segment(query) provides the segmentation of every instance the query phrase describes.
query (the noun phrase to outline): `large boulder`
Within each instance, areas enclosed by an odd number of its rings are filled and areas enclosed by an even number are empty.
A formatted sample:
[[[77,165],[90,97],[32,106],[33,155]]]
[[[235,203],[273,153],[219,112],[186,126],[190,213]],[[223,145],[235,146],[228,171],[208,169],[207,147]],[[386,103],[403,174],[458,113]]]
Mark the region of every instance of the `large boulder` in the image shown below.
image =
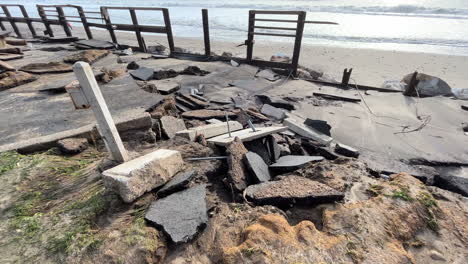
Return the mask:
[[[440,78],[422,73],[418,73],[416,77],[417,83],[416,89],[417,89],[419,96],[437,96],[441,95],[443,96],[452,95],[451,87],[444,81]],[[403,81],[407,86],[411,81],[413,74],[408,74],[403,78],[402,83]]]

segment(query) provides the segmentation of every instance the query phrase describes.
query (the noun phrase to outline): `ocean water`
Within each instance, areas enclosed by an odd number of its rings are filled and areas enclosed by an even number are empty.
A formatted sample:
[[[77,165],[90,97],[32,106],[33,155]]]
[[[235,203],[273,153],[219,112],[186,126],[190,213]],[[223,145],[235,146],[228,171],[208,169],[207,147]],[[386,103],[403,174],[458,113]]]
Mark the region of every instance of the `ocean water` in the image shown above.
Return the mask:
[[[248,10],[253,9],[278,10],[307,10],[307,20],[335,21],[340,25],[328,25],[306,24],[303,43],[310,44],[379,49],[436,53],[468,56],[468,0],[306,0],[130,0],[76,0],[72,1],[60,0],[3,0],[2,3],[14,3],[26,5],[30,16],[37,17],[36,4],[74,4],[83,6],[87,10],[98,10],[100,6],[140,6],[165,7],[169,9],[175,37],[203,38],[201,8],[208,8],[209,12],[211,40],[224,40],[243,43],[247,36]],[[163,19],[160,13],[142,11],[137,13],[140,24],[163,25]],[[129,12],[111,11],[111,19],[117,23],[131,23]],[[292,42],[290,38],[256,36],[256,42],[287,41]],[[274,23],[278,26],[289,26],[284,24]],[[292,18],[286,16],[277,18]],[[265,23],[257,25],[268,25]]]

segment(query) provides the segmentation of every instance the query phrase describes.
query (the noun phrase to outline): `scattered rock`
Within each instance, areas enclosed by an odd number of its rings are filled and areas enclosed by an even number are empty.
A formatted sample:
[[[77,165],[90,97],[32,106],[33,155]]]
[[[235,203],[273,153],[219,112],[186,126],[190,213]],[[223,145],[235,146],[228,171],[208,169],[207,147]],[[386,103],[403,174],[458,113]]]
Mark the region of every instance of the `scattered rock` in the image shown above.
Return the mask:
[[[257,153],[251,151],[245,154],[245,161],[251,173],[254,177],[254,182],[257,183],[267,182],[270,181],[271,177],[270,175],[268,166],[264,161]]]
[[[280,121],[284,119],[286,116],[283,110],[279,109],[268,104],[264,104],[261,110],[261,113],[265,115],[273,118]]]
[[[176,193],[162,199],[158,199],[151,204],[145,215],[145,219],[163,230],[166,235],[175,243],[185,243],[191,240],[208,221],[206,201],[206,185],[199,185],[183,191]]]
[[[270,61],[275,62],[288,63],[290,62],[290,58],[288,56],[282,55],[273,55],[270,59]]]
[[[446,175],[439,175],[435,177],[434,182],[434,186],[436,186],[440,188],[463,195],[463,196],[468,197],[468,178]]]
[[[72,64],[79,61],[83,61],[88,63],[91,64],[104,57],[108,55],[110,52],[106,50],[85,50],[68,56],[63,59],[65,63],[72,63]]]
[[[228,157],[227,161],[229,166],[228,177],[229,182],[235,190],[241,192],[247,187],[248,181],[247,179],[248,171],[243,161],[245,154],[249,152],[245,147],[240,139],[236,137],[227,147],[226,150]]]
[[[131,72],[130,73],[131,76],[139,80],[146,81],[153,79],[154,71],[153,69],[145,67],[141,67]]]
[[[88,140],[85,138],[67,138],[69,139],[64,139],[60,140],[57,142],[59,150],[63,153],[66,154],[77,154],[82,152],[88,148]]]
[[[355,158],[358,158],[360,153],[359,152],[358,150],[351,147],[347,145],[339,143],[337,143],[335,147],[335,152],[342,155]]]
[[[225,57],[229,58],[233,57],[233,54],[230,52],[223,52],[221,55],[221,57]]]
[[[327,121],[310,119],[311,118],[307,118],[304,122],[304,124],[316,130],[317,131],[322,133],[328,136],[332,136],[331,135],[330,131],[332,127],[329,125]]]
[[[222,123],[224,122],[218,119],[213,119],[215,118],[206,120],[206,122],[208,122],[210,124],[217,124]]]
[[[271,159],[271,155],[269,150],[267,146],[264,142],[265,142],[264,138],[261,138],[253,140],[244,142],[244,146],[251,152],[253,152],[259,155],[268,166],[272,163]]]
[[[160,54],[164,54],[164,52],[167,48],[163,45],[159,44],[157,45],[147,46],[147,52],[152,53]]]
[[[108,83],[114,79],[118,78],[122,76],[126,73],[125,69],[121,68],[115,69],[102,68],[101,71],[102,75],[95,75],[97,81],[104,83]]]
[[[431,250],[430,253],[430,257],[434,260],[439,261],[443,261],[445,262],[446,260],[441,253],[438,252],[434,250]]]
[[[461,105],[461,109],[468,111],[468,105]]]
[[[210,72],[203,70],[196,66],[188,66],[188,67],[184,69],[184,70],[180,72],[180,74],[185,75],[206,76],[204,75],[206,75],[210,73]]]
[[[328,146],[321,146],[312,142],[308,140],[303,140],[300,141],[302,146],[308,153],[312,154],[316,154],[322,156],[326,159],[330,160],[334,160],[338,158],[339,156]]]
[[[20,70],[26,72],[35,74],[56,73],[61,73],[72,72],[73,70],[71,65],[60,62],[50,62],[48,63],[34,63],[26,65],[20,68]]]
[[[266,70],[262,70],[257,73],[256,76],[257,77],[266,79],[266,80],[274,82],[275,81],[279,80],[281,77],[277,74],[272,71],[273,70],[267,69]]]
[[[329,145],[333,139],[330,137],[304,125],[304,121],[297,120],[293,118],[288,118],[284,120],[283,124],[289,128],[289,129],[298,134],[302,136],[316,141],[322,144]]]
[[[324,158],[320,156],[302,156],[291,155],[287,156],[284,156],[279,158],[276,163],[270,165],[270,168],[276,171],[277,172],[281,172],[281,173],[294,171],[298,169],[303,167],[312,162],[322,161]]]
[[[134,61],[130,62],[127,66],[127,69],[132,70],[137,70],[140,66]]]
[[[157,196],[160,198],[165,197],[173,193],[186,189],[191,180],[196,176],[196,172],[193,170],[189,170],[191,171],[180,172],[177,174],[167,183],[157,192]]]
[[[159,70],[154,72],[154,74],[153,78],[156,80],[162,80],[170,78],[173,78],[179,75],[179,73],[174,70],[170,69],[168,70]]]
[[[286,144],[279,144],[280,154],[280,156],[284,156],[291,155],[291,151],[288,145]]]
[[[186,118],[190,118],[204,120],[215,118],[221,119],[225,119],[226,114],[231,118],[235,117],[237,115],[231,112],[218,110],[194,110],[192,111],[183,112],[182,117]]]
[[[118,194],[125,202],[130,203],[145,193],[164,184],[174,176],[178,172],[182,169],[184,164],[181,153],[177,151],[165,149],[160,149],[124,163],[103,172],[103,181],[106,187]]]
[[[174,138],[175,137],[177,132],[181,131],[186,130],[185,122],[181,119],[176,118],[171,116],[162,116],[160,120],[161,124],[162,130],[166,136],[170,139]]]
[[[335,190],[319,182],[298,176],[286,176],[288,177],[283,177],[279,180],[252,185],[246,188],[245,192],[246,198],[258,205],[264,205],[287,206],[294,204],[307,205],[321,203],[328,203],[341,200],[344,198],[344,193]]]
[[[19,71],[13,72],[14,71],[9,71],[0,74],[0,91],[18,86],[27,83],[37,80],[37,77],[34,76],[28,73]]]
[[[275,107],[280,108],[282,108],[290,111],[295,110],[295,106],[290,102],[283,99],[272,99],[270,96],[262,94],[260,95],[256,95],[256,99],[258,100],[260,104],[268,104]]]

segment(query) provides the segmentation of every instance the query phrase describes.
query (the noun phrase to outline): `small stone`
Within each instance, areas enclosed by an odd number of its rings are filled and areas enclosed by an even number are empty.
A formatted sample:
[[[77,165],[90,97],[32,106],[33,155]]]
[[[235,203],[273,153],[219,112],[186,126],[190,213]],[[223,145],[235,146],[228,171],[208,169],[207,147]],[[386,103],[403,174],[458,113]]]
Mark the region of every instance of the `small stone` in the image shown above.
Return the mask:
[[[77,154],[82,152],[88,148],[88,140],[85,138],[67,138],[69,139],[64,139],[60,140],[57,142],[59,150],[63,153],[66,154]]]
[[[249,186],[246,188],[245,193],[247,199],[259,205],[289,206],[293,204],[306,205],[321,203],[329,203],[341,200],[344,198],[344,194],[322,183],[298,176],[288,176],[286,177],[281,177],[280,180],[267,182]]]
[[[176,118],[172,116],[164,116],[160,118],[162,129],[165,135],[170,139],[174,138],[175,137],[177,132],[181,131],[186,130],[185,122],[181,119]]]
[[[162,228],[163,232],[176,244],[185,243],[191,240],[208,221],[206,199],[206,185],[199,185],[189,189],[175,193],[167,197],[154,201],[146,212],[145,219],[158,227]]]
[[[446,260],[442,254],[434,250],[431,250],[430,252],[430,256],[433,260],[442,261],[446,261]]]
[[[146,81],[147,81],[153,78],[154,72],[154,70],[149,68],[144,67],[140,67],[140,68],[131,72],[130,73],[131,76],[139,80]]]
[[[342,155],[349,157],[358,158],[360,153],[359,152],[358,150],[344,144],[338,143],[337,143],[335,147],[335,152]]]
[[[312,162],[322,161],[324,158],[320,156],[300,156],[290,155],[288,156],[284,156],[280,158],[277,162],[271,165],[270,164],[270,168],[278,172],[291,172],[303,167]]]
[[[173,78],[179,75],[179,73],[172,69],[168,69],[170,70],[159,70],[154,72],[154,77],[152,77],[156,80],[162,80],[166,79]]]
[[[283,110],[279,109],[268,104],[264,104],[262,108],[261,109],[261,113],[269,117],[273,118],[277,120],[283,120],[286,116]]]
[[[260,156],[254,152],[249,152],[245,154],[245,159],[247,166],[251,172],[254,177],[254,182],[257,183],[266,182],[270,180],[271,178],[268,166]]]
[[[157,192],[158,197],[161,198],[184,189],[187,187],[191,180],[195,177],[196,173],[194,170],[184,172],[180,172],[177,174],[167,183]]]
[[[233,57],[233,54],[230,52],[223,52],[221,55],[221,57],[224,57],[229,58]]]
[[[235,190],[240,192],[244,190],[247,186],[247,179],[248,171],[246,166],[243,161],[245,154],[249,152],[245,147],[240,139],[237,136],[227,147],[226,151],[228,155],[228,159],[227,160],[229,169],[228,176],[229,182]]]
[[[139,68],[140,66],[134,61],[130,62],[127,66],[127,69],[131,70],[135,70]]]

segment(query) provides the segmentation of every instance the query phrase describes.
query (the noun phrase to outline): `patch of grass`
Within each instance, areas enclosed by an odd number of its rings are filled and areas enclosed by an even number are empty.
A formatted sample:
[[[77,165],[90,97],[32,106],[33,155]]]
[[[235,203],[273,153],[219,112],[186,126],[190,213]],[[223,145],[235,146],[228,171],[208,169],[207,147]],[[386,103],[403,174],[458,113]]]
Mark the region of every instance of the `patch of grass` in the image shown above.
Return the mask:
[[[104,240],[100,239],[90,227],[89,223],[85,221],[80,221],[71,225],[69,230],[65,232],[60,236],[56,237],[52,237],[48,242],[47,247],[48,250],[54,253],[58,253],[69,254],[73,252],[80,252],[84,250],[97,250]]]
[[[348,238],[348,241],[346,245],[346,255],[350,257],[352,259],[353,263],[359,263],[363,260],[363,256],[362,255],[359,251],[357,246],[355,242],[354,242]]]
[[[413,201],[414,199],[414,198],[410,196],[409,188],[405,187],[400,187],[400,189],[398,190],[394,190],[392,194],[390,195],[389,196],[395,199],[401,199],[405,201]]]
[[[13,216],[10,220],[10,228],[17,230],[20,230],[24,237],[29,238],[33,237],[40,231],[41,227],[41,218],[43,214],[39,212],[43,196],[41,192],[33,192],[25,194],[21,198],[21,199],[8,210],[12,212]]]
[[[20,160],[26,156],[20,154],[15,151],[8,151],[6,152],[0,153],[0,175],[1,175],[13,169],[18,166],[19,161],[22,161]]]
[[[426,192],[419,192],[417,196],[417,200],[427,208],[431,208],[436,207],[438,206],[437,202],[430,193]]]
[[[254,247],[250,247],[248,248],[244,248],[241,250],[242,254],[248,257],[250,257],[254,255],[255,254],[264,252],[259,248]]]

